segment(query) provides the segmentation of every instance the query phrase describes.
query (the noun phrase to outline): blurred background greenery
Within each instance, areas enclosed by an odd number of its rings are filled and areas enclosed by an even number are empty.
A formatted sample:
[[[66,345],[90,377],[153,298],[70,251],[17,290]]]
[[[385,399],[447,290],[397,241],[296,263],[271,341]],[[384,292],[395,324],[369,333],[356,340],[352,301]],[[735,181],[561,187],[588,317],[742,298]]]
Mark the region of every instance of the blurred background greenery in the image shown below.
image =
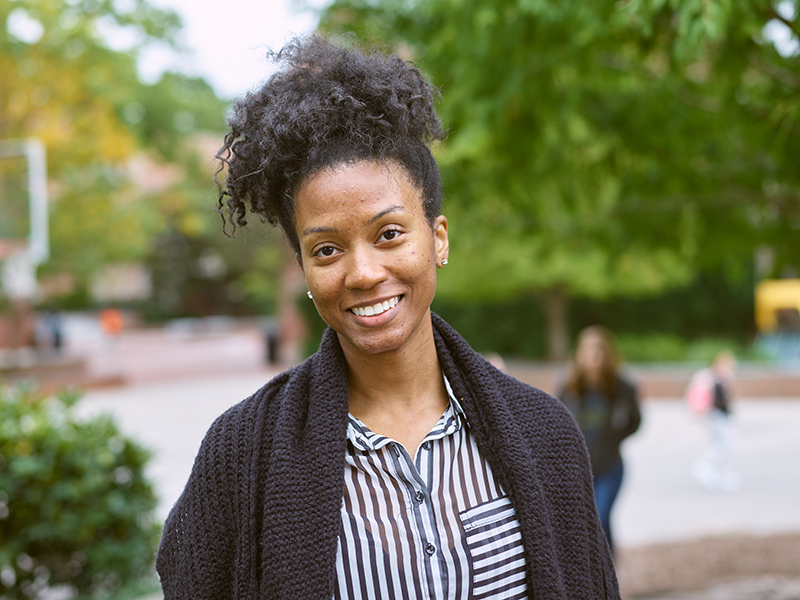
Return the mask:
[[[795,277],[800,249],[800,112],[797,2],[761,0],[556,2],[545,0],[504,0],[489,4],[450,0],[424,2],[339,0],[319,10],[320,30],[335,37],[351,32],[355,43],[378,43],[416,62],[443,91],[439,111],[451,134],[435,151],[442,168],[452,238],[452,263],[442,275],[435,309],[453,321],[479,349],[536,358],[564,358],[573,333],[591,322],[603,322],[623,336],[631,359],[685,358],[690,347],[708,337],[742,348],[754,339],[753,289],[761,278]],[[93,0],[0,0],[0,19],[6,23],[0,43],[0,139],[38,137],[46,143],[49,169],[51,257],[40,269],[36,309],[91,310],[111,304],[136,310],[149,323],[180,317],[275,314],[292,259],[281,249],[279,236],[259,226],[232,241],[221,234],[212,177],[228,104],[204,80],[168,71],[155,83],[143,83],[136,67],[137,56],[148,46],[172,43],[181,25],[176,14],[139,0],[124,3]],[[19,164],[3,158],[5,195],[10,196]],[[126,277],[144,282],[125,293],[109,292],[107,283]],[[114,39],[123,34],[134,41],[120,52]],[[317,332],[320,324],[309,314],[310,329]]]
[[[415,61],[442,89],[441,113],[451,135],[437,151],[445,185],[453,259],[442,279],[435,307],[482,350],[541,357],[565,357],[571,337],[582,327],[600,321],[618,332],[629,360],[709,359],[715,346],[726,345],[747,353],[757,332],[753,318],[755,284],[762,279],[796,277],[800,247],[800,126],[800,66],[798,2],[626,1],[579,3],[540,0],[479,3],[440,0],[422,3],[337,0],[323,14],[322,29],[332,35],[351,30],[360,40],[379,41]]]

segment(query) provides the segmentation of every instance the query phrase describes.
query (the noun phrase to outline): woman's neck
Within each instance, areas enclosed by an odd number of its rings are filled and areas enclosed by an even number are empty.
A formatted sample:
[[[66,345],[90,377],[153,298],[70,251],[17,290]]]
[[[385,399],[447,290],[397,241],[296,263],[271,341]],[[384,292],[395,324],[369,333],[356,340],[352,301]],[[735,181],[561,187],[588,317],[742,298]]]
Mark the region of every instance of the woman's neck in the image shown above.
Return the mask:
[[[402,348],[392,352],[369,356],[347,356],[350,412],[374,432],[389,437],[403,444],[412,456],[420,443],[445,411],[448,399],[432,335],[429,342],[410,349]]]

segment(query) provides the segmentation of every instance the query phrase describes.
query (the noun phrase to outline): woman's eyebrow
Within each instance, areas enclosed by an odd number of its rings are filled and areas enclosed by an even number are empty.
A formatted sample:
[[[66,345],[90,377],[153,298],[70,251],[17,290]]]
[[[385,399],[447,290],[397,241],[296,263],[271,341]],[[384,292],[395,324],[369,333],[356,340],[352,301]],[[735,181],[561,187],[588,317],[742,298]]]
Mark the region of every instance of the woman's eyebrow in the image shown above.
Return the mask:
[[[405,208],[400,205],[393,205],[381,211],[369,219],[367,223],[371,225],[386,215],[395,212],[405,212]]]
[[[366,222],[371,225],[386,215],[395,212],[405,212],[405,208],[400,205],[393,205],[381,211],[372,217]],[[312,227],[306,228],[301,235],[306,236],[315,233],[332,233],[336,234],[340,232],[336,227],[317,226],[319,227]]]
[[[334,227],[327,227],[321,226],[319,227],[309,227],[304,230],[302,235],[305,236],[309,235],[313,233],[339,233],[338,229]]]

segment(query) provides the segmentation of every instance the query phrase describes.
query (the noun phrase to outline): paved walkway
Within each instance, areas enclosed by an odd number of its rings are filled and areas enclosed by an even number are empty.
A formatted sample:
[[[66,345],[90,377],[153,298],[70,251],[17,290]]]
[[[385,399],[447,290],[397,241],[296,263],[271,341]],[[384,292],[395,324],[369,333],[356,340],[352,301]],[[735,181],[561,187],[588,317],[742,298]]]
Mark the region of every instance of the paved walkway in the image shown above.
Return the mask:
[[[725,582],[714,585],[708,589],[700,591],[660,595],[648,600],[800,600],[800,579],[780,577],[765,576],[756,578],[737,581]]]

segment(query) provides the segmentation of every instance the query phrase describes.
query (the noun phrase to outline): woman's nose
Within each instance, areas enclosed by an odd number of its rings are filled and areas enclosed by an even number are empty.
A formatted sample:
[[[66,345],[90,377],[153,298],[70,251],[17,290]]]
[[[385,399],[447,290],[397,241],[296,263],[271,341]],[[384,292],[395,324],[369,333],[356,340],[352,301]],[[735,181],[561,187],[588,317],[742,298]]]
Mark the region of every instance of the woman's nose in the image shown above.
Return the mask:
[[[351,251],[351,254],[346,279],[348,287],[360,289],[369,289],[386,279],[387,273],[385,268],[381,260],[381,253],[374,249],[361,249]]]

